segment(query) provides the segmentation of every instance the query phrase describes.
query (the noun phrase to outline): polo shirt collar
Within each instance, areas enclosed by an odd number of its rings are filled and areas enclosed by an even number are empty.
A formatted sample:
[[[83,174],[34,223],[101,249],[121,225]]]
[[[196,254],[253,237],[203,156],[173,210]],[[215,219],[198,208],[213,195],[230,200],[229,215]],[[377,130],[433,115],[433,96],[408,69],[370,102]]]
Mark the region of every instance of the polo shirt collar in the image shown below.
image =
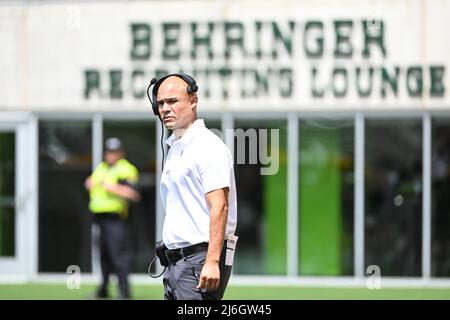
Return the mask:
[[[184,145],[188,144],[195,136],[196,132],[200,129],[206,126],[203,119],[198,119],[194,121],[192,125],[188,128],[180,139],[177,139],[176,135],[172,134],[165,142],[170,148],[173,144],[178,142]]]

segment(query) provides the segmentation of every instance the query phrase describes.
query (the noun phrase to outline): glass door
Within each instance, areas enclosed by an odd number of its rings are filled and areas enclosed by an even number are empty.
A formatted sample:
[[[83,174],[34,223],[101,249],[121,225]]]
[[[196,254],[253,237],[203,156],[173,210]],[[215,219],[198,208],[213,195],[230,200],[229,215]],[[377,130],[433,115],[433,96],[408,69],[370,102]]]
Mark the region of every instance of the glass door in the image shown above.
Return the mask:
[[[35,255],[37,238],[36,233],[35,185],[36,175],[36,166],[33,154],[36,152],[35,133],[35,125],[33,121],[20,121],[0,124],[0,278],[4,277],[8,279],[33,276],[36,268],[36,260]]]
[[[0,131],[0,259],[0,263],[4,260],[10,260],[16,258],[16,232],[15,228],[16,224],[16,207],[15,203],[16,177],[15,167],[16,153],[16,135],[14,131],[10,132],[6,131]]]

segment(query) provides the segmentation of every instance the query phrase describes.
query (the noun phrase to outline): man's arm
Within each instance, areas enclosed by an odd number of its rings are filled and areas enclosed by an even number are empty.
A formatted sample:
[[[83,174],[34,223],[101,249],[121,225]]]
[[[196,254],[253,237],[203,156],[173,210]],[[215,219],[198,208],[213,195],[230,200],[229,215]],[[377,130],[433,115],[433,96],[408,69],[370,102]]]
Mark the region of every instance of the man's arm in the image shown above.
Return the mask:
[[[125,184],[118,184],[104,183],[104,186],[107,191],[132,201],[140,201],[141,197],[139,193],[131,187]]]
[[[228,194],[229,190],[228,187],[225,188],[214,190],[206,194],[206,198],[210,212],[209,243],[207,257],[201,273],[198,288],[204,288],[209,291],[212,291],[218,288],[220,280],[220,274],[219,263],[223,245],[228,215]]]

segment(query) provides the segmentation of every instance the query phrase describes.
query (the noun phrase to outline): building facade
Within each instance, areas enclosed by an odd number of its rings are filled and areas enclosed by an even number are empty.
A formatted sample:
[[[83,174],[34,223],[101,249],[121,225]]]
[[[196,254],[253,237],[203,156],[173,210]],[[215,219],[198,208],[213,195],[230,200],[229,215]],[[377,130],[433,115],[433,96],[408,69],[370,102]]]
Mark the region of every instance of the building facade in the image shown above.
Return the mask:
[[[450,29],[450,2],[409,0],[387,1],[208,1],[44,1],[0,2],[0,274],[7,276],[20,276],[30,279],[46,273],[65,273],[69,266],[78,265],[83,273],[96,273],[96,228],[92,228],[83,181],[102,158],[103,141],[112,135],[123,139],[128,157],[142,173],[139,187],[144,200],[133,206],[130,221],[133,231],[133,273],[144,274],[154,254],[154,242],[160,239],[163,217],[157,189],[162,160],[160,123],[152,114],[146,91],[151,78],[180,70],[194,75],[199,86],[199,113],[209,127],[217,130],[234,154],[238,201],[238,247],[234,270],[235,275],[303,277],[365,277],[373,265],[378,267],[382,275],[400,278],[435,279],[450,278],[450,204],[447,195],[450,191],[450,42],[446,41],[446,31]]]

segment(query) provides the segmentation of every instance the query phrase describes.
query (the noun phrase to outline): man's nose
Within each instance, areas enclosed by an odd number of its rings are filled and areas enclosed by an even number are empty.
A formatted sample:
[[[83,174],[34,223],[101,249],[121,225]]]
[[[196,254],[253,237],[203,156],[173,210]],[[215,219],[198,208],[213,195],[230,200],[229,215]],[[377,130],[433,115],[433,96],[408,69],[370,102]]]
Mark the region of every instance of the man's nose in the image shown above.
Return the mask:
[[[171,109],[170,108],[168,104],[169,103],[164,102],[160,108],[161,110],[161,112],[165,113],[170,112]]]

